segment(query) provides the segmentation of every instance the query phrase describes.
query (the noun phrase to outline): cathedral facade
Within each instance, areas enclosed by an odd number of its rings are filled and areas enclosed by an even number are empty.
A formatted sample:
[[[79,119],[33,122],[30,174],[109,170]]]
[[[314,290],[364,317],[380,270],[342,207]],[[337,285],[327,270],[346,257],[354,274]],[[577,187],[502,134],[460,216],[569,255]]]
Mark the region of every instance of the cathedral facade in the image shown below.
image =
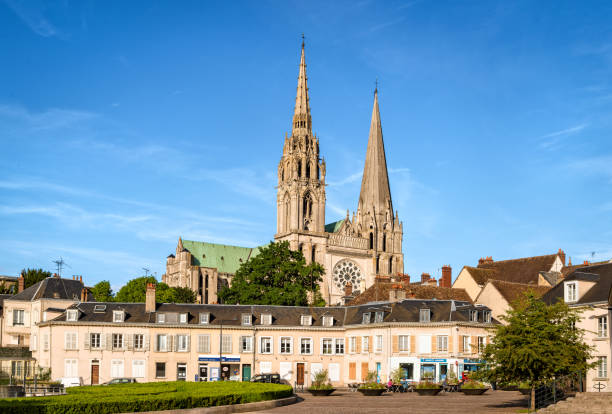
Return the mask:
[[[291,134],[285,136],[282,155],[278,167],[277,206],[277,229],[274,237],[276,241],[288,241],[292,250],[301,250],[308,262],[316,261],[324,266],[326,272],[321,288],[321,293],[328,304],[340,303],[346,287],[349,283],[352,289],[362,291],[373,284],[377,275],[392,275],[403,272],[403,256],[402,249],[403,227],[393,207],[388,176],[378,100],[378,93],[375,89],[372,115],[361,187],[356,212],[332,223],[325,224],[326,185],[325,181],[326,165],[319,152],[319,139],[313,132],[310,109],[304,47],[302,43],[296,99]],[[175,254],[168,257],[166,273],[161,280],[172,286],[188,287],[197,292],[200,303],[214,303],[217,298],[216,292],[223,284],[231,283],[231,276],[243,261],[257,253],[259,249],[180,240]]]

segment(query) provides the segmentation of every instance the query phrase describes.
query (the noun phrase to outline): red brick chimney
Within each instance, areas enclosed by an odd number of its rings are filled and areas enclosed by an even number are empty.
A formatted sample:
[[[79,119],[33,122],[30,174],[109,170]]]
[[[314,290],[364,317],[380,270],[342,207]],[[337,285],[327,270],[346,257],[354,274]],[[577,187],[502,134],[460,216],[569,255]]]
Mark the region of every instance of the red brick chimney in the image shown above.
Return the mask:
[[[24,290],[25,286],[25,279],[23,273],[22,273],[18,279],[18,293],[22,292]]]
[[[352,283],[348,282],[345,286],[344,291],[344,295],[347,296],[351,296],[352,294]]]
[[[406,292],[401,284],[394,284],[389,291],[389,302],[395,302],[397,301],[406,299]]]
[[[430,274],[426,273],[422,273],[421,278],[421,282],[422,284],[426,284],[430,279],[431,278]]]
[[[155,300],[156,292],[156,285],[153,283],[147,283],[146,290],[145,312],[154,312],[156,309],[156,298]]]
[[[86,288],[83,288],[81,291],[81,296],[80,301],[83,302],[87,302],[88,294],[88,292]]]
[[[487,264],[491,264],[494,262],[492,258],[492,256],[488,256],[484,258],[480,258],[478,262],[478,266],[484,265]]]
[[[452,269],[450,265],[446,265],[442,266],[442,276],[439,283],[440,287],[445,287],[450,288],[452,283]]]
[[[408,274],[401,274],[400,277],[401,282],[408,284],[410,283],[410,275]]]
[[[565,266],[566,255],[562,249],[559,249],[558,251],[558,255],[564,266]]]

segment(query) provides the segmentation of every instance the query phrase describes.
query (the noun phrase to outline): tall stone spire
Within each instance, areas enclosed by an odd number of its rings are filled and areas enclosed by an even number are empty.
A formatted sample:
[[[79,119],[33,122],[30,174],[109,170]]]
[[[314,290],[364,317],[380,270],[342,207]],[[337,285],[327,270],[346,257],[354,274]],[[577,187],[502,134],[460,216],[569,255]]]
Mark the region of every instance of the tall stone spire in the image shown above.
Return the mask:
[[[299,135],[311,132],[311,117],[309,103],[306,68],[305,57],[305,46],[304,41],[302,41],[301,58],[299,69],[298,83],[297,87],[296,100],[293,119],[293,128],[292,126],[293,135]]]
[[[358,206],[361,212],[365,212],[374,208],[375,211],[371,211],[372,214],[380,214],[388,209],[393,212],[387,168],[377,93],[377,88],[374,93],[374,103],[364,169]]]

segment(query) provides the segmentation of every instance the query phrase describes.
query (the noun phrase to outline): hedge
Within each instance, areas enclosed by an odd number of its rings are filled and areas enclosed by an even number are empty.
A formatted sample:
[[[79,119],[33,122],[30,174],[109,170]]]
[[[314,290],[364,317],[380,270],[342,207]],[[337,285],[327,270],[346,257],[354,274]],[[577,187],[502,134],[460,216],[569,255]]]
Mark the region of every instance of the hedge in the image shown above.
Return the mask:
[[[4,414],[75,414],[79,413],[103,414],[180,409],[247,403],[288,397],[293,394],[292,388],[287,385],[240,382],[159,382],[154,383],[120,384],[105,386],[95,386],[73,387],[67,389],[67,395],[58,396],[0,399],[0,412]]]

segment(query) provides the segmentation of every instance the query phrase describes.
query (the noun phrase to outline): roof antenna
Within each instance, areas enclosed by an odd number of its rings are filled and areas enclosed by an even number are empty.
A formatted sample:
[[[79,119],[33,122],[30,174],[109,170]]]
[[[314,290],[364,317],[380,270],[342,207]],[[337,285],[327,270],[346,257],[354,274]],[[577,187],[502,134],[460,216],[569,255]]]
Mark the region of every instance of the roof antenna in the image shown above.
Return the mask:
[[[145,271],[145,277],[147,277],[149,272],[150,272],[150,269],[145,267],[144,267],[141,269]]]
[[[70,268],[71,268],[63,259],[61,256],[58,260],[53,261],[54,265],[55,263],[57,267],[57,272],[61,279],[61,273],[64,266]]]

